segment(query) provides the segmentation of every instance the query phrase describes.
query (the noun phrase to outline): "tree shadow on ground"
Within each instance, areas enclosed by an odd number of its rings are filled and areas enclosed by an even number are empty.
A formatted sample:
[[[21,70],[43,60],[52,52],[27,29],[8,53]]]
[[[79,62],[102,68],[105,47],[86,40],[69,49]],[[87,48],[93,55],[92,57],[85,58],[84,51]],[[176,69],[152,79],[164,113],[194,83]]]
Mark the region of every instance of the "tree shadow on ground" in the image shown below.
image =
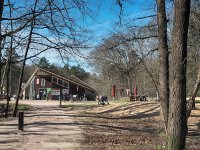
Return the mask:
[[[147,106],[150,107],[155,106],[155,103],[151,103],[147,102],[149,103],[140,102],[139,104],[133,103],[134,104],[131,103],[123,105],[117,106],[111,109],[100,112],[103,113],[110,113],[119,111],[124,110],[124,111],[127,110],[134,110],[139,109],[137,110],[142,109],[143,109]],[[159,108],[159,105],[158,106]]]
[[[78,122],[63,123],[57,122],[40,121],[39,122],[35,122],[24,125],[28,128],[28,126],[35,127],[39,127],[56,126],[58,130],[59,128],[59,126],[64,126],[62,125],[69,126],[89,126],[91,128],[100,128],[105,129],[111,131],[118,131],[116,130],[120,131],[125,132],[123,131],[136,132],[154,132],[157,130],[154,128],[150,128],[149,126],[143,127],[129,127],[119,126],[103,124],[94,123]],[[72,130],[74,129],[69,129]],[[32,132],[31,130],[30,132]]]
[[[190,125],[190,127],[194,126],[192,127],[197,127],[196,131],[195,129],[190,129],[188,132],[188,136],[196,136],[200,137],[200,122],[199,122],[195,125]]]

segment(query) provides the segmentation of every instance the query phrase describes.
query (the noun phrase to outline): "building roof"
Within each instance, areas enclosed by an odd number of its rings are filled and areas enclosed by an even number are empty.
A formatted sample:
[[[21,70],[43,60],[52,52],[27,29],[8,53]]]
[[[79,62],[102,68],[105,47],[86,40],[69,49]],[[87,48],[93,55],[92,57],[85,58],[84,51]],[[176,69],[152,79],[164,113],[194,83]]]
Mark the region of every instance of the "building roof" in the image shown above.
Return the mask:
[[[30,77],[22,89],[22,91],[26,89],[34,77],[35,76],[40,72],[43,72],[45,74],[51,75],[60,79],[73,83],[90,91],[96,92],[94,91],[96,90],[91,87],[86,83],[75,76],[74,75],[70,75],[67,77],[62,76],[57,74],[45,69],[38,67],[37,68]]]

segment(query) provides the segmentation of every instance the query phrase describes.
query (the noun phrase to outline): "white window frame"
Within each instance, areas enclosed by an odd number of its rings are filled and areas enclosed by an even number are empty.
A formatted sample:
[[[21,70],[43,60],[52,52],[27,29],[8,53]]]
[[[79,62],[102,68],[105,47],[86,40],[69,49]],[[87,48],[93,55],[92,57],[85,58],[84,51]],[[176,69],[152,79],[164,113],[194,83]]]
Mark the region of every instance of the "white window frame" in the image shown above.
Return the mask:
[[[58,78],[54,76],[53,75],[51,79],[52,83],[55,83],[64,87],[68,89],[69,89],[69,82],[66,81]],[[64,86],[64,82],[68,83],[67,84],[67,86]],[[59,83],[58,80],[62,81],[62,84]],[[56,82],[53,81],[54,77],[56,80]]]
[[[45,86],[45,78],[41,78],[41,86]]]
[[[61,79],[57,79],[57,84],[62,86],[63,86],[63,80],[61,80]],[[59,80],[61,81],[61,84],[60,85]]]

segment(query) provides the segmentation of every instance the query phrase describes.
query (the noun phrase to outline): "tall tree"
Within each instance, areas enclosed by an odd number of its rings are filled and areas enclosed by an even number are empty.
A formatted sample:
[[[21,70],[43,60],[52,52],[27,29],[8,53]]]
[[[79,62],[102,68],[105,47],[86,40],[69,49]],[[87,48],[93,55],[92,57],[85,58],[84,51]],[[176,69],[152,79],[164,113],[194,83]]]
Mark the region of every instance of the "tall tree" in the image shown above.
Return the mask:
[[[70,73],[74,75],[80,79],[83,80],[87,79],[89,75],[88,74],[83,68],[82,69],[80,65],[76,65],[78,66],[72,66],[70,69]]]
[[[2,58],[2,42],[3,38],[2,37],[2,17],[3,11],[4,5],[3,7],[4,3],[4,0],[1,0],[0,3],[0,66],[1,64]],[[2,66],[1,66],[0,67],[0,85],[1,85],[2,77]],[[2,91],[3,91],[2,87],[1,87],[0,91],[1,97],[2,95]]]
[[[33,34],[33,32],[35,25],[35,12],[38,1],[39,0],[36,0],[35,3],[32,13],[33,17],[31,22],[31,26],[29,34],[29,36],[26,47],[24,58],[20,74],[19,84],[19,88],[18,89],[16,101],[15,106],[13,113],[13,117],[16,117],[17,116],[18,106],[20,96],[21,92],[22,83],[23,79],[24,71],[25,66],[28,53],[28,52],[30,48],[32,38]]]
[[[172,36],[172,60],[173,68],[172,79],[172,83],[171,96],[169,106],[168,130],[168,135],[167,146],[168,150],[176,150],[185,149],[185,143],[187,131],[186,107],[186,75],[187,53],[187,46],[188,28],[189,22],[190,6],[191,0],[177,0],[175,1],[173,29]]]
[[[157,0],[157,20],[158,28],[159,52],[159,71],[159,93],[161,105],[161,112],[163,116],[164,123],[166,131],[167,131],[168,112],[169,110],[169,56],[167,38],[167,23],[165,5],[165,0]]]
[[[50,63],[49,62],[46,58],[47,57],[42,57],[40,60],[38,65],[42,68],[47,69],[50,67]]]
[[[13,22],[11,18],[12,18],[13,8],[10,2],[10,0],[8,0],[9,6],[9,15],[11,20],[10,21],[10,29],[12,33],[11,32],[10,41],[10,46],[8,50],[10,52],[8,52],[9,54],[7,60],[8,67],[7,68],[7,91],[6,89],[7,93],[6,91],[7,95],[7,100],[6,109],[5,118],[9,117],[8,116],[9,103],[11,96],[10,83],[11,85],[10,81],[11,69],[11,63],[13,51],[13,37],[14,39],[13,34]]]

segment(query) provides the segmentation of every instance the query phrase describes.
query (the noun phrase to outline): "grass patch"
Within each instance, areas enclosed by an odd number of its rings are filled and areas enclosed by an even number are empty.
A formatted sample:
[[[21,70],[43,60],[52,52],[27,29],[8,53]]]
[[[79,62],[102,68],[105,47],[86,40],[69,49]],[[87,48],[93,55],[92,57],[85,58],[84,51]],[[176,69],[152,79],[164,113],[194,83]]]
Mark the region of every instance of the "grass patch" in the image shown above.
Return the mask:
[[[166,148],[164,146],[158,145],[157,144],[156,150],[166,150]]]
[[[97,102],[95,101],[89,101],[85,102],[66,102],[62,103],[62,105],[58,107],[62,108],[77,107],[77,108],[82,107],[93,106],[97,106]]]
[[[19,112],[20,111],[25,111],[32,110],[35,108],[33,106],[25,104],[19,104],[18,107]],[[2,112],[3,115],[4,113],[4,112],[6,109],[6,103],[0,103],[0,108]],[[15,104],[9,104],[9,106],[8,111],[11,112],[14,110]]]
[[[33,106],[25,104],[19,104],[18,107],[18,111],[26,111],[24,112],[29,111],[31,111],[37,109],[33,107]],[[0,103],[0,110],[1,108],[0,113],[0,120],[2,119],[6,119],[4,118],[5,117],[6,107],[6,103]],[[9,104],[8,114],[8,118],[7,119],[10,118],[12,119],[13,112],[15,105],[16,104]]]
[[[72,102],[68,102],[66,103],[67,102],[64,103],[60,106],[58,107],[63,108],[67,110],[82,110],[80,111],[96,108],[94,107],[98,107],[98,106],[96,102],[86,102],[82,103]]]
[[[93,108],[94,107],[98,107],[98,103],[97,101],[93,101],[79,102],[72,102],[68,101],[66,102],[62,102],[62,105],[58,107],[63,108],[71,108],[69,107],[78,108],[84,108],[88,107],[89,109],[89,107]],[[108,102],[112,105],[113,104],[123,104],[130,103],[130,101],[128,100],[111,100]]]
[[[110,102],[116,104],[121,104],[130,103],[130,101],[128,100],[112,100],[108,102]]]
[[[19,104],[18,109],[20,111],[24,111],[33,110],[35,108],[33,106],[25,104]],[[13,105],[13,107],[14,107],[14,106]]]

